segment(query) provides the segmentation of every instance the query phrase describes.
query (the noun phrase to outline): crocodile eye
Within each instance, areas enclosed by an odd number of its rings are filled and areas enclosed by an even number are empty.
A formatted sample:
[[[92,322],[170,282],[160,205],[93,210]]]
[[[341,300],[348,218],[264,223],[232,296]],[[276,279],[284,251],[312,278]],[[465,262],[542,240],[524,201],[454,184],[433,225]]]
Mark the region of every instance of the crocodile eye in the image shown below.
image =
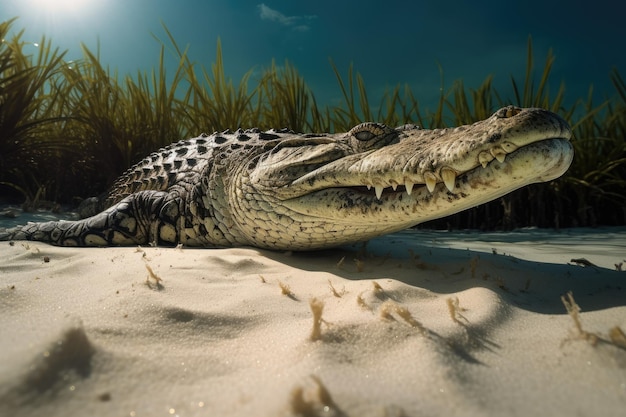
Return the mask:
[[[368,141],[373,139],[378,136],[380,136],[387,133],[388,129],[386,125],[378,123],[371,122],[367,122],[358,125],[352,128],[349,132],[350,135],[354,137],[360,141]]]
[[[376,135],[372,132],[368,130],[362,130],[364,131],[356,132],[353,136],[356,138],[361,141],[367,141],[373,139]]]
[[[498,110],[495,114],[497,118],[509,118],[514,116],[518,114],[522,111],[522,109],[518,107],[510,105],[510,106],[505,107]]]

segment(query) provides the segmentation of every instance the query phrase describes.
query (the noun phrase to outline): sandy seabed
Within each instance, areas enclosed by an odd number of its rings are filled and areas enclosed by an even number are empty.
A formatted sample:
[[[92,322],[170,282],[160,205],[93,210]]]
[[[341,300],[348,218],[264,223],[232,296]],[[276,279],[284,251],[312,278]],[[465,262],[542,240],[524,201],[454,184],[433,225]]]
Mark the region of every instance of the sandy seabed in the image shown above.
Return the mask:
[[[372,241],[369,245],[310,253],[279,253],[249,248],[206,250],[179,248],[60,248],[33,242],[0,242],[0,416],[469,416],[625,416],[626,407],[626,275],[626,237],[626,229],[572,230],[553,232],[538,230],[486,234],[408,231]]]

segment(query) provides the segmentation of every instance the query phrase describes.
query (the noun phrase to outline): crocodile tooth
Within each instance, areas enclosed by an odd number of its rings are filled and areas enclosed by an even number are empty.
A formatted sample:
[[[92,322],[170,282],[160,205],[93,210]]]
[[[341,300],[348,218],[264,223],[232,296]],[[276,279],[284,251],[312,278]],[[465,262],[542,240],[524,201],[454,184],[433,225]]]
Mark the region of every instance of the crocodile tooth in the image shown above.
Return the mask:
[[[496,147],[491,149],[491,154],[501,163],[503,163],[505,161],[506,153],[501,147]]]
[[[431,194],[434,190],[437,182],[437,180],[436,176],[433,173],[429,172],[425,172],[427,173],[424,173],[424,177],[427,188]]]
[[[440,174],[447,189],[451,192],[454,190],[455,186],[456,177],[456,173],[454,170],[445,167],[441,169]]]
[[[398,185],[399,184],[394,181],[390,181],[391,186],[393,191],[396,191]]]
[[[489,162],[491,162],[494,158],[494,156],[490,153],[486,151],[484,151],[479,153],[478,158],[478,159],[481,164],[483,168],[486,168]]]
[[[377,186],[374,186],[375,190],[375,193],[378,200],[382,199],[381,198],[384,187],[379,185],[375,185]]]
[[[371,190],[372,186],[371,184],[368,184],[367,187],[368,190]]]
[[[501,146],[505,152],[510,153],[518,149],[518,146],[510,142],[503,142],[501,145]]]
[[[413,187],[414,187],[414,183],[407,181],[405,183],[405,187],[408,195],[411,195]]]

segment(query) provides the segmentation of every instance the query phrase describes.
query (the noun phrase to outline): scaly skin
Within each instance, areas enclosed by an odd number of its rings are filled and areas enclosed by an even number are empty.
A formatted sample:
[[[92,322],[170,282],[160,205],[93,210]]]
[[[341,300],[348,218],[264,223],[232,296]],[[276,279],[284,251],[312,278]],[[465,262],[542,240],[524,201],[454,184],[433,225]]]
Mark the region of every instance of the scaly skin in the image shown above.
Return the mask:
[[[262,132],[255,130],[216,133],[182,141],[157,151],[130,169],[118,179],[105,199],[96,205],[107,209],[80,221],[35,223],[0,231],[0,240],[36,240],[64,246],[96,246],[148,244],[211,247],[253,246],[280,250],[305,250],[325,248],[368,239],[403,229],[425,221],[446,216],[492,200],[528,184],[551,180],[563,175],[573,159],[570,127],[558,116],[543,109],[521,109],[510,106],[499,110],[489,118],[471,125],[447,129],[423,130],[409,124],[395,129],[377,123],[365,123],[341,134],[297,134],[287,131]]]

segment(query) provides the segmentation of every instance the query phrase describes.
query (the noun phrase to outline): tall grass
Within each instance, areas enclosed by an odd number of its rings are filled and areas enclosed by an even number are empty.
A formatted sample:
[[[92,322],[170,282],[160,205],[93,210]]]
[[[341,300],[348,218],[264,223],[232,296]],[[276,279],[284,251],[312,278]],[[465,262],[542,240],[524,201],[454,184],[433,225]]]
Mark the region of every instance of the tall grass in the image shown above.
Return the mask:
[[[116,73],[111,74],[110,69],[102,67],[97,55],[84,48],[84,59],[73,67],[64,67],[63,74],[66,81],[66,93],[69,98],[67,110],[69,121],[63,128],[64,137],[70,142],[79,144],[85,148],[89,161],[85,168],[105,174],[104,182],[111,183],[117,175],[143,156],[166,143],[180,139],[184,132],[179,123],[178,102],[175,96],[178,85],[184,77],[181,71],[176,72],[171,83],[167,82],[162,48],[158,69],[147,73],[138,73],[136,77],[127,76],[120,82]]]
[[[251,104],[256,91],[248,92],[248,84],[252,71],[248,71],[242,78],[237,86],[225,75],[221,50],[221,44],[218,39],[216,61],[212,64],[210,73],[204,67],[200,67],[201,77],[196,74],[195,66],[187,60],[182,63],[186,76],[186,80],[189,84],[189,88],[181,105],[186,106],[186,112],[192,127],[199,130],[219,130],[227,128],[235,129],[239,127],[249,126],[256,118]]]
[[[422,110],[410,87],[399,85],[387,91],[379,102],[371,104],[364,78],[350,66],[345,75],[331,62],[342,100],[339,106],[319,106],[313,93],[295,67],[289,61],[280,66],[274,62],[259,71],[250,70],[237,82],[226,76],[219,39],[214,61],[208,69],[191,61],[165,27],[166,35],[155,70],[120,77],[100,62],[99,55],[83,47],[83,59],[77,62],[64,62],[64,54],[43,38],[33,55],[33,46],[21,41],[22,32],[0,44],[0,193],[27,201],[30,207],[47,200],[68,203],[103,192],[122,171],[153,150],[182,138],[209,132],[242,127],[287,127],[297,131],[345,131],[366,119],[393,125],[415,123],[426,128],[443,127],[469,123],[489,117],[500,106],[514,104],[524,107],[543,107],[559,113],[572,124],[574,132],[575,161],[567,174],[558,180],[525,188],[496,201],[426,225],[438,227],[507,228],[519,226],[584,226],[602,224],[626,224],[626,84],[616,69],[609,73],[615,89],[615,96],[599,104],[592,103],[591,94],[565,109],[565,83],[555,91],[550,88],[550,74],[555,58],[549,51],[540,70],[536,70],[532,44],[529,38],[526,73],[522,84],[511,77],[512,97],[503,99],[494,88],[490,75],[476,88],[467,88],[460,79],[447,86],[441,69],[441,94],[434,110]],[[169,50],[179,60],[171,75],[164,63]],[[14,20],[0,23],[0,39],[5,39]]]
[[[11,188],[21,193],[26,200],[32,202],[40,199],[51,184],[44,172],[50,168],[55,169],[50,162],[60,152],[65,151],[65,145],[62,139],[54,135],[58,124],[64,121],[63,109],[67,107],[67,98],[63,91],[59,77],[60,69],[63,63],[64,52],[52,48],[51,43],[45,37],[38,43],[26,43],[21,41],[22,30],[13,39],[7,40],[9,30],[15,19],[0,23],[0,170],[4,175],[0,176],[0,185]],[[35,50],[34,55],[26,52]]]

